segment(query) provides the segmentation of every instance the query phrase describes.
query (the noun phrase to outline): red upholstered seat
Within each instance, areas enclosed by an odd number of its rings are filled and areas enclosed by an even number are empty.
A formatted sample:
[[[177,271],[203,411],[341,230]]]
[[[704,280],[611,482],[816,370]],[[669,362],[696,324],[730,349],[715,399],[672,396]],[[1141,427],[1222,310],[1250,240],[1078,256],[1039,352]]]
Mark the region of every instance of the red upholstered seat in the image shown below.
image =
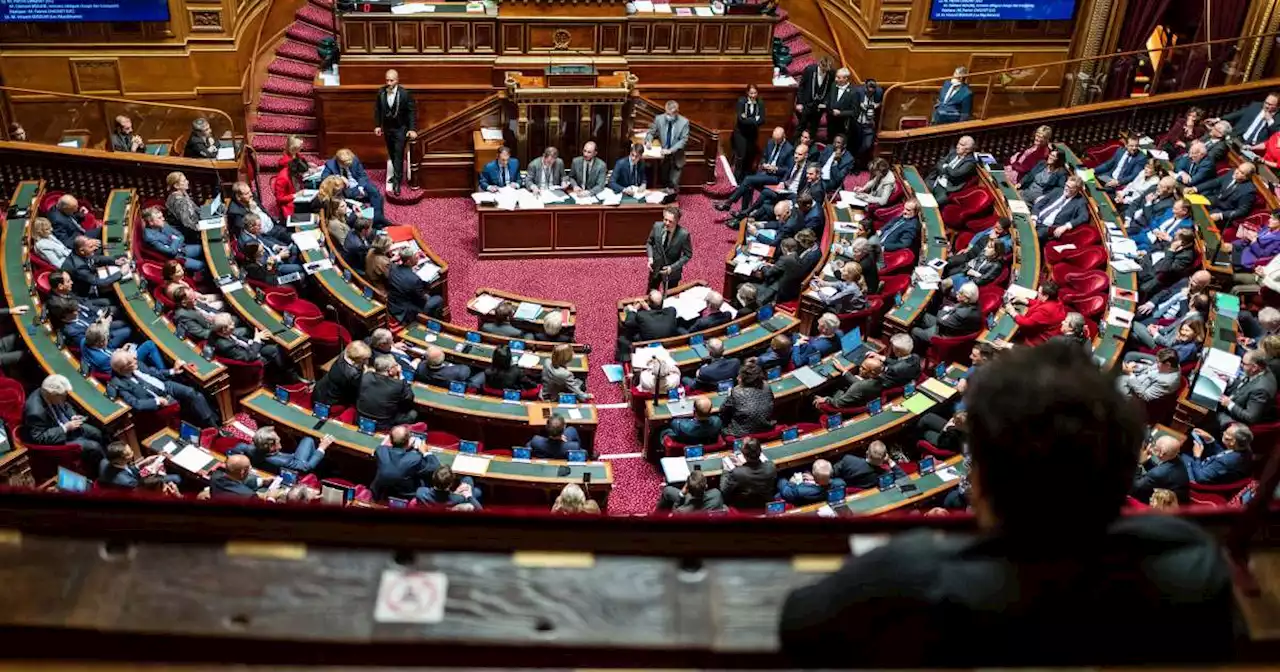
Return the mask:
[[[940,215],[945,225],[950,228],[966,228],[966,222],[988,215],[993,208],[994,199],[989,191],[980,187],[969,187],[953,194],[945,205],[941,208]]]
[[[240,443],[239,439],[234,436],[219,436],[217,428],[206,428],[201,430],[200,437],[200,445],[209,450],[219,454],[225,455],[227,451]]]
[[[890,251],[884,253],[884,265],[879,271],[883,282],[883,276],[905,273],[908,273],[916,267],[916,253],[910,249],[904,249],[900,250]]]
[[[935,336],[930,339],[928,350],[925,359],[933,365],[942,362],[967,362],[972,348],[981,332],[975,332],[971,334],[956,336]]]
[[[39,273],[36,277],[36,287],[38,292],[41,297],[47,297],[51,291],[51,286],[49,278],[50,272],[48,271]]]
[[[541,385],[531,389],[521,391],[520,396],[521,400],[534,400],[539,397],[541,390]],[[504,390],[485,386],[480,390],[485,395],[502,398]]]
[[[1123,141],[1117,139],[1086,149],[1081,162],[1086,168],[1093,168],[1107,161],[1114,154],[1115,150],[1123,145]]]
[[[1087,263],[1093,261],[1095,253],[1090,250],[1099,249],[1098,243],[1085,246],[1077,246],[1073,249],[1063,249],[1058,246],[1062,243],[1049,243],[1045,249],[1045,258],[1048,263],[1053,264],[1065,263],[1081,267],[1087,267]]]
[[[1176,407],[1177,401],[1187,387],[1187,377],[1180,377],[1178,390],[1173,394],[1149,401],[1142,402],[1144,406],[1148,425],[1163,424],[1171,421]]]
[[[1107,300],[1104,296],[1092,295],[1077,300],[1067,305],[1081,313],[1087,319],[1098,320],[1107,306]]]
[[[20,424],[26,396],[22,384],[16,380],[0,376],[0,417],[5,423],[7,427],[15,427]]]
[[[1080,248],[1101,243],[1101,235],[1096,227],[1092,226],[1080,226],[1072,229],[1064,234],[1059,240],[1059,244],[1073,244]]]
[[[1221,498],[1224,504],[1230,500],[1239,492],[1249,485],[1254,480],[1251,478],[1247,478],[1234,482],[1214,485],[1198,483],[1193,481],[1189,484],[1193,500],[1198,496],[1208,496]]]
[[[866,208],[867,215],[873,220],[879,222],[886,222],[897,216],[901,209],[901,205],[905,199],[905,194],[900,180],[895,180],[894,187],[889,198],[884,206],[870,205]],[[895,212],[889,216],[888,212]]]
[[[957,453],[941,449],[924,440],[918,440],[916,446],[921,455],[931,455],[939,459],[948,459],[955,456]]]
[[[215,355],[214,360],[227,368],[230,381],[230,388],[234,398],[240,398],[254,391],[262,386],[265,368],[264,361],[244,362]]]
[[[321,316],[297,316],[295,324],[299,329],[311,337],[316,357],[323,361],[328,361],[338,355],[344,345],[351,342],[351,335],[347,330],[336,322],[330,320],[326,320]]]
[[[142,411],[134,410],[133,415],[137,430],[138,436],[149,436],[166,428],[177,429],[181,422],[180,406],[176,404],[171,404],[152,411]]]
[[[980,310],[984,317],[996,311],[1002,305],[1005,288],[992,283],[979,288],[979,304]]]
[[[21,428],[15,425],[11,434],[11,438],[17,448],[25,448],[33,482],[39,484],[56,477],[58,466],[82,473],[82,448],[76,444],[37,444],[26,440]]]
[[[460,438],[452,433],[436,430],[426,431],[426,443],[431,446],[439,447],[449,449],[456,449],[460,442]]]
[[[1069,283],[1062,285],[1082,294],[1103,294],[1108,291],[1110,284],[1110,279],[1105,271],[1092,270],[1079,273],[1069,278]]]
[[[662,437],[662,445],[666,456],[683,456],[685,449],[691,444],[684,444],[676,441],[668,435]],[[726,446],[726,440],[721,436],[716,442],[703,445],[704,452],[708,453],[723,450]]]
[[[295,293],[291,296],[283,292],[277,291],[273,288],[265,291],[265,302],[267,306],[280,313],[292,313],[296,318],[309,317],[318,317],[323,318],[324,312],[319,306],[307,300],[298,298]]]
[[[140,272],[147,283],[153,286],[159,286],[164,283],[163,274],[163,266],[161,262],[146,261],[142,261],[138,266]]]
[[[840,329],[847,331],[854,327],[859,327],[864,334],[869,334],[883,307],[883,299],[878,296],[870,296],[867,300],[867,307],[860,311],[840,314],[836,315],[840,320]]]

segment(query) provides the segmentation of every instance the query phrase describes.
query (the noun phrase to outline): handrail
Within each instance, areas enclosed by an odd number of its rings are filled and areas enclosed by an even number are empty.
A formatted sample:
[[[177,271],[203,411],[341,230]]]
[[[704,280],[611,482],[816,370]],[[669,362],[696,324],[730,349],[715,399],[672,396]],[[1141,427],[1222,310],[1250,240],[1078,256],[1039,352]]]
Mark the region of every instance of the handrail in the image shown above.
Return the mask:
[[[182,110],[201,113],[205,117],[220,117],[226,121],[228,130],[234,132],[236,127],[230,116],[220,109],[179,104],[138,100],[50,91],[0,85],[0,91],[51,96],[58,98],[65,98],[96,101],[100,103],[114,103],[118,104]],[[104,108],[103,121],[106,126],[104,137],[109,137],[114,130]],[[7,128],[3,130],[5,140],[10,140]]]
[[[970,73],[966,76],[966,80],[984,77],[988,79],[979,116],[984,118],[993,88],[991,78],[1002,74],[1061,66],[1067,66],[1078,63],[1127,58],[1151,53],[1151,49],[1136,50],[1038,63]],[[1280,36],[1280,30],[1172,46],[1159,50],[1166,53],[1226,43],[1235,43],[1262,38],[1274,38]],[[891,93],[898,89],[932,84],[940,86],[944,82],[951,79],[951,75],[891,84],[885,91],[883,99],[886,103],[883,109],[889,109],[887,104]],[[881,131],[892,130],[883,128],[888,115],[881,115]]]

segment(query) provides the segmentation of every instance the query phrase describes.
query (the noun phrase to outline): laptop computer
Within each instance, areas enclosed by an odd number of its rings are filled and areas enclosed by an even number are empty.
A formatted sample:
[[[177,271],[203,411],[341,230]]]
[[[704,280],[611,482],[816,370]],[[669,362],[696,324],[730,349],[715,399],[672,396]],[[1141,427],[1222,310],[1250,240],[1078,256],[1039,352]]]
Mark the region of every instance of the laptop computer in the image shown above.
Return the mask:
[[[844,334],[841,339],[841,347],[843,355],[848,361],[855,362],[860,362],[865,356],[869,350],[863,339],[862,333],[860,327],[855,327]]]

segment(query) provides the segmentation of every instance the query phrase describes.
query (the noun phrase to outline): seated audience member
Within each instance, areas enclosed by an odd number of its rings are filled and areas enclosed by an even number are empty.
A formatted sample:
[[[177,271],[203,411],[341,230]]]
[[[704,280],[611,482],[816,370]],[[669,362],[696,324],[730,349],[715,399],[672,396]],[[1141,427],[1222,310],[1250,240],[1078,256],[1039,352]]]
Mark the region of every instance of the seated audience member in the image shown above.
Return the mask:
[[[640,144],[631,144],[628,155],[618,159],[610,176],[609,187],[614,193],[630,196],[634,196],[638,191],[642,191],[646,185],[646,174],[643,159],[644,146]]]
[[[387,225],[384,213],[384,198],[369,177],[360,161],[351,150],[344,148],[338,150],[333,158],[326,162],[321,173],[321,180],[332,175],[342,177],[346,185],[342,197],[369,204],[374,210],[373,222],[380,227]]]
[[[207,311],[218,311],[224,308],[224,302],[218,294],[199,293],[187,278],[184,265],[176,260],[166,261],[162,269],[162,279],[161,292],[177,305],[181,303],[178,299],[178,290],[182,289],[190,291],[200,308]]]
[[[1050,341],[1065,343],[1078,348],[1088,356],[1092,356],[1093,348],[1093,343],[1088,335],[1087,324],[1083,315],[1077,312],[1068,312],[1061,325],[1060,333],[1051,337]]]
[[[189,338],[199,341],[207,341],[213,336],[214,326],[213,318],[219,313],[197,300],[199,294],[185,285],[179,285],[172,296],[176,306],[173,314],[175,324],[183,330]],[[241,339],[251,338],[253,332],[247,327],[238,325],[236,319],[228,314],[233,324],[232,334]]]
[[[1001,243],[1006,251],[1012,249],[1013,243],[1011,232],[1013,222],[1005,217],[998,217],[992,226],[977,233],[963,250],[959,250],[956,257],[963,256],[966,260],[982,254],[987,241],[995,240]],[[947,262],[951,262],[953,258],[948,258]]]
[[[887,161],[881,158],[875,158],[869,164],[869,177],[866,183],[852,190],[854,196],[870,205],[883,207],[887,204],[893,193],[897,184],[897,177]],[[826,193],[833,193],[841,189],[843,181],[827,186]]]
[[[422,361],[412,356],[409,351],[395,341],[395,337],[391,330],[386,328],[376,328],[363,340],[369,347],[372,357],[383,355],[392,356],[401,367],[402,372],[412,372],[416,374],[418,368]]]
[[[1180,440],[1172,436],[1160,436],[1151,444],[1144,445],[1139,454],[1139,464],[1138,473],[1133,480],[1129,495],[1140,501],[1148,501],[1154,488],[1168,489],[1174,493],[1181,504],[1188,504],[1190,499],[1188,468],[1180,459]]]
[[[1180,196],[1180,191],[1174,176],[1164,176],[1159,179],[1155,186],[1147,190],[1140,198],[1130,199],[1127,203],[1124,216],[1128,234],[1132,236],[1148,227],[1154,222],[1160,221]]]
[[[974,334],[981,331],[983,322],[979,305],[979,288],[972,282],[964,282],[956,291],[957,303],[945,306],[935,315],[927,313],[921,316],[918,325],[911,330],[911,337],[923,348],[927,348],[930,342],[935,336],[952,337]]]
[[[922,361],[921,357],[913,352],[914,348],[914,341],[906,334],[896,334],[889,339],[889,346],[888,356],[873,352],[868,354],[867,358],[882,359],[884,367],[882,379],[885,388],[901,387],[917,379],[921,373]]]
[[[425,384],[449,389],[451,382],[465,382],[469,388],[478,388],[483,387],[483,380],[477,378],[473,380],[471,368],[464,364],[456,364],[448,362],[443,349],[435,345],[431,345],[426,348],[426,355],[419,364],[414,375],[414,379]]]
[[[636,388],[641,394],[665,397],[670,390],[678,389],[682,385],[679,368],[669,356],[656,356],[649,360],[645,366],[638,370]]]
[[[816,157],[822,186],[824,193],[832,193],[841,189],[846,177],[852,169],[854,164],[854,156],[847,146],[845,135],[836,135],[832,142]],[[882,185],[887,182],[890,191],[884,194],[885,202],[889,198],[893,185],[892,180],[885,180],[882,175],[877,184]],[[878,205],[885,204],[881,201]]]
[[[1211,434],[1198,428],[1192,430],[1193,439],[1191,455],[1180,451],[1179,457],[1185,466],[1192,482],[1204,485],[1222,485],[1239,482],[1250,477],[1252,470],[1252,446],[1254,434],[1247,426],[1239,423],[1232,423],[1223,430],[1221,441],[1215,441]]]
[[[1258,344],[1258,348],[1262,350],[1266,356],[1266,365],[1275,376],[1280,370],[1280,335],[1273,334],[1265,337]]]
[[[48,211],[47,216],[52,225],[55,236],[68,247],[72,247],[73,241],[78,237],[85,237],[101,240],[101,225],[86,228],[87,223],[98,224],[93,219],[87,208],[80,205],[77,199],[69,194],[63,194],[58,200],[53,208]]]
[[[1194,322],[1204,324],[1209,316],[1210,294],[1206,291],[1192,295],[1189,301],[1182,301],[1181,305],[1171,317],[1167,318],[1170,323],[1163,325],[1155,320],[1148,324],[1141,322],[1133,326],[1130,332],[1130,344],[1136,347],[1156,348],[1161,347],[1171,347],[1187,338],[1181,333],[1183,325]],[[1170,302],[1177,300],[1175,296]],[[1195,338],[1193,333],[1189,338]]]
[[[716,209],[723,212],[731,210],[734,203],[740,203],[740,210],[745,211],[754,192],[760,191],[769,186],[777,184],[793,171],[794,147],[786,139],[785,129],[780,126],[775,128],[762,156],[758,171],[742,180],[731,194],[725,201],[715,204]]]
[[[1275,416],[1275,399],[1277,391],[1277,382],[1266,363],[1266,354],[1261,350],[1250,350],[1243,356],[1243,375],[1237,378],[1228,385],[1219,400],[1219,408],[1216,415],[1217,427],[1228,427],[1233,421],[1249,425],[1272,421]]]
[[[967,439],[967,431],[965,427],[966,411],[957,409],[950,418],[942,414],[934,412],[924,413],[916,423],[916,429],[918,437],[941,450],[956,453],[965,452],[965,443]]]
[[[788,596],[780,617],[781,648],[792,665],[812,667],[835,665],[855,646],[863,665],[1016,665],[1042,661],[1152,660],[1150,642],[1166,640],[1172,628],[1187,646],[1170,655],[1182,659],[1214,660],[1233,647],[1231,578],[1221,552],[1206,533],[1178,518],[1162,516],[1120,517],[1144,431],[1133,405],[1124,402],[1107,377],[1073,348],[1053,345],[1010,352],[975,376],[967,399],[973,486],[970,492],[980,532],[976,539],[957,539],[928,530],[898,536],[883,546],[850,559],[840,571]],[[1046,498],[1037,473],[1078,474],[1072,497]],[[1080,637],[1062,638],[1062,617],[1066,613],[1092,615],[1074,625]],[[968,581],[974,570],[994,582]],[[1011,580],[1021,587],[1015,594],[1004,590]],[[919,646],[922,631],[929,633],[929,646]]]
[[[415,409],[415,400],[411,385],[403,378],[400,367],[393,357],[383,355],[373,358],[373,369],[362,374],[356,405],[358,415],[373,420],[377,431],[385,431],[394,426],[413,423],[418,415]]]
[[[709,487],[706,477],[701,470],[695,470],[690,473],[682,487],[678,488],[672,485],[667,485],[663,487],[656,509],[657,513],[670,512],[676,514],[711,512],[721,512],[727,510],[720,490]]]
[[[1142,323],[1148,324],[1167,319],[1174,319],[1184,315],[1190,306],[1192,296],[1207,292],[1211,281],[1211,276],[1207,270],[1199,270],[1152,295],[1137,308],[1136,315]]]
[[[219,144],[217,139],[213,136],[213,132],[208,120],[202,117],[198,117],[192,121],[190,133],[184,148],[183,157],[190,158],[216,159],[219,151]]]
[[[1176,157],[1187,151],[1191,143],[1201,137],[1206,116],[1205,111],[1201,107],[1191,106],[1185,114],[1177,118],[1171,126],[1169,131],[1161,138],[1158,144],[1163,149],[1172,157]]]
[[[43,217],[37,217],[32,224],[32,233],[33,249],[36,254],[54,268],[61,268],[72,254],[71,248],[54,234],[51,222]]]
[[[99,487],[120,490],[137,490],[141,488],[146,477],[142,471],[153,472],[164,460],[164,455],[153,455],[135,463],[135,455],[131,446],[123,441],[116,441],[108,444],[105,452],[106,456],[101,464],[97,483]],[[177,485],[181,483],[181,476],[174,474],[160,476],[162,484],[160,491],[167,495],[177,495]]]
[[[743,283],[739,285],[735,294],[736,308],[739,313],[752,313],[757,312],[764,305],[761,300],[760,291],[755,284],[749,283]]]
[[[242,182],[236,182],[232,188],[232,197],[227,209],[226,217],[228,230],[233,235],[238,237],[244,230],[244,218],[248,215],[252,214],[256,216],[261,226],[261,235],[271,238],[275,243],[286,246],[292,244],[291,232],[288,227],[277,223],[261,206],[257,201],[249,184]]]
[[[1216,165],[1224,160],[1228,148],[1226,138],[1232,135],[1232,126],[1230,122],[1220,120],[1213,123],[1207,124],[1207,132],[1200,140],[1205,146],[1207,158]]]
[[[1194,228],[1194,220],[1191,216],[1189,203],[1184,199],[1179,198],[1175,201],[1170,211],[1165,215],[1155,220],[1149,221],[1149,225],[1134,233],[1130,234],[1139,250],[1143,252],[1163,251],[1167,249],[1177,232],[1181,230]]]
[[[1035,164],[1030,170],[1022,175],[1018,183],[1020,193],[1024,201],[1034,204],[1047,194],[1063,187],[1070,173],[1061,151],[1057,149],[1051,149],[1044,159]]]
[[[490,365],[482,372],[484,382],[483,387],[499,390],[517,390],[521,391],[533,389],[537,384],[518,364],[509,346],[504,343],[495,348]]]
[[[714,444],[719,440],[722,429],[721,417],[713,414],[713,406],[710,396],[698,396],[693,399],[694,414],[692,418],[677,418],[673,420],[668,428],[663,430],[660,435],[661,439],[669,438],[678,443],[686,445],[701,445]]]
[[[359,396],[361,380],[372,354],[369,346],[361,341],[351,341],[331,367],[317,382],[312,394],[313,402],[337,406],[349,407],[354,405]]]
[[[1230,123],[1238,132],[1238,136],[1244,145],[1256,151],[1261,151],[1257,146],[1280,129],[1276,114],[1280,106],[1280,94],[1270,93],[1262,102],[1255,102],[1222,117],[1221,120]]]
[[[862,277],[862,266],[857,263],[845,263],[839,271],[839,280],[833,281],[818,280],[812,284],[820,290],[830,288],[833,292],[819,292],[826,309],[839,314],[853,313],[867,308],[867,290]]]
[[[738,375],[738,381],[725,398],[721,405],[720,416],[724,434],[730,436],[740,436],[771,431],[775,427],[772,419],[774,400],[772,389],[765,381],[763,371],[755,358],[748,358],[743,363]]]
[[[298,441],[293,453],[283,452],[283,442],[273,426],[264,426],[257,429],[252,438],[252,444],[240,443],[227,450],[228,455],[243,455],[248,458],[254,468],[276,474],[281,470],[288,470],[301,474],[307,474],[315,470],[324,457],[326,450],[334,443],[334,437],[324,434],[318,444],[313,437],[303,437]]]
[[[790,170],[779,183],[759,191],[755,197],[745,209],[734,214],[726,224],[731,229],[739,228],[739,220],[744,219],[762,220],[768,218],[769,213],[774,211],[775,205],[782,200],[795,201],[802,193],[807,193],[814,197],[815,202],[821,202],[825,196],[821,189],[821,181],[818,167],[814,164],[807,163],[809,145],[799,144],[794,148],[794,162]]]
[[[631,344],[635,342],[658,340],[678,335],[679,331],[677,312],[675,307],[663,307],[664,296],[660,290],[651,290],[647,296],[645,304],[627,306],[627,315],[621,325],[616,356],[617,361],[629,360]]]
[[[268,373],[285,382],[307,382],[298,373],[295,364],[285,356],[279,346],[270,340],[270,334],[262,330],[255,331],[251,339],[237,335],[235,318],[226,313],[217,313],[212,319],[213,330],[208,342],[217,356],[234,361],[247,362],[264,362]]]
[[[997,239],[987,241],[980,253],[956,258],[962,263],[955,264],[949,259],[943,270],[944,278],[941,283],[942,290],[951,292],[954,296],[963,284],[973,284],[979,287],[991,284],[1004,272],[1006,250],[1004,244]]]
[[[1172,176],[1178,185],[1183,188],[1190,187],[1199,188],[1216,178],[1215,162],[1207,156],[1205,144],[1198,140],[1192,143],[1188,152],[1177,160],[1174,164],[1174,172]]]
[[[951,78],[942,84],[933,106],[930,123],[934,125],[966,121],[970,119],[973,101],[973,94],[967,83],[968,68],[961,66],[955,69]]]
[[[1140,174],[1145,163],[1145,156],[1140,147],[1138,134],[1130,133],[1125,142],[1124,146],[1118,148],[1108,160],[1094,168],[1095,179],[1102,188],[1110,193],[1114,193],[1129,183]]]
[[[384,235],[375,235],[369,246],[363,265],[365,278],[372,287],[386,292],[386,282],[389,270],[392,264],[390,248],[392,244],[391,239]]]
[[[189,193],[190,183],[183,173],[176,171],[167,174],[166,181],[168,192],[165,204],[165,214],[170,223],[180,230],[188,242],[193,244],[202,242],[202,236],[198,226],[200,218],[200,209],[198,205]]]
[[[391,428],[386,441],[378,446],[374,452],[376,473],[369,487],[375,500],[384,500],[389,497],[408,499],[414,498],[419,487],[425,484],[440,465],[438,458],[426,449],[425,444],[411,446],[411,430],[402,424]]]
[[[883,378],[885,367],[885,359],[867,356],[862,362],[857,374],[853,374],[837,361],[835,365],[844,373],[844,379],[849,385],[843,390],[830,397],[814,396],[813,403],[815,407],[826,403],[837,408],[854,408],[864,406],[874,399],[878,399],[885,388]]]
[[[438,292],[431,294],[431,285],[421,278],[415,269],[418,260],[417,255],[403,253],[388,267],[386,280],[388,313],[402,324],[410,325],[416,322],[420,313],[435,318],[441,314],[444,304],[443,298]]]
[[[65,301],[51,302],[49,309],[49,319],[56,332],[61,333],[67,344],[76,349],[84,350],[84,342],[90,328],[96,325],[108,332],[107,348],[114,350],[123,346],[132,337],[132,330],[121,320],[112,320],[110,309],[98,309],[85,305],[74,299]]]
[[[838,243],[833,246],[835,253],[843,256],[847,256],[862,268],[862,278],[868,294],[877,294],[880,290],[879,269],[875,251],[870,241],[866,237],[858,236],[848,243]],[[802,281],[814,268],[802,263],[802,268],[804,272],[800,279]]]
[[[1260,231],[1241,228],[1238,232],[1238,240],[1234,243],[1223,243],[1223,248],[1231,252],[1233,266],[1236,273],[1235,279],[1238,284],[1256,283],[1256,272],[1280,252],[1280,209],[1270,214],[1266,227]]]
[[[1210,181],[1198,188],[1189,188],[1186,193],[1198,193],[1211,201],[1207,207],[1211,219],[1224,227],[1247,216],[1252,210],[1257,193],[1251,178],[1256,170],[1254,163],[1243,161],[1234,170]]]
[[[1146,193],[1155,187],[1165,174],[1160,162],[1153,158],[1146,161],[1141,172],[1114,194],[1113,201],[1118,206],[1126,206],[1132,203],[1140,201]]]
[[[58,308],[59,304],[66,305],[74,302],[86,307],[93,308],[95,313],[99,309],[107,309],[109,313],[114,311],[114,302],[108,298],[90,297],[74,294],[73,289],[73,284],[70,274],[64,270],[53,270],[48,277],[50,292],[47,302],[49,311],[53,312]]]
[[[887,473],[892,473],[896,481],[907,476],[890,458],[886,444],[882,441],[876,439],[868,445],[865,458],[850,454],[844,455],[834,466],[833,475],[844,482],[846,486],[864,490],[876,487],[881,476]]]
[[[1038,238],[1043,246],[1047,241],[1060,239],[1067,232],[1089,221],[1088,201],[1083,188],[1083,180],[1074,175],[1066,179],[1064,187],[1048,193],[1036,202],[1032,210],[1032,219],[1036,226]]]
[[[262,482],[252,470],[249,458],[243,455],[230,455],[227,459],[222,469],[215,469],[210,476],[209,490],[211,499],[246,499],[263,497],[265,488],[268,484]]]
[[[416,489],[415,498],[418,503],[424,505],[443,505],[452,507],[463,504],[469,504],[472,510],[480,510],[481,491],[470,476],[457,477],[450,466],[442,465],[435,468],[430,478],[430,486],[424,485]]]
[[[283,264],[278,262],[278,257],[269,255],[266,249],[257,243],[249,243],[239,248],[243,256],[243,268],[246,278],[267,287],[301,287],[305,277],[300,264]]]
[[[146,143],[143,137],[134,131],[132,120],[127,115],[120,115],[114,118],[114,126],[108,142],[112,152],[146,153]]]
[[[242,250],[250,244],[257,244],[261,246],[268,256],[272,257],[281,269],[288,268],[297,270],[281,270],[282,273],[302,271],[299,261],[299,250],[290,242],[282,242],[264,233],[264,221],[256,213],[248,213],[241,219],[242,229],[237,241]]]
[[[750,219],[746,220],[746,233],[748,237],[756,237],[760,231],[767,230],[774,231],[772,240],[779,240],[794,236],[802,228],[821,228],[821,219],[812,215],[820,213],[819,209],[814,207],[814,200],[805,192],[794,203],[789,200],[783,200],[773,204],[771,216],[760,220]],[[804,206],[799,205],[803,200]]]
[[[157,369],[139,366],[137,352],[121,349],[111,355],[112,376],[111,384],[125,403],[136,411],[149,412],[176,403],[199,427],[216,427],[221,424],[218,416],[203,393],[187,385],[176,382],[172,378],[184,371],[184,363],[178,360],[171,369]]]
[[[797,233],[795,238],[799,252],[798,253],[804,273],[806,276],[815,269],[820,262],[824,252],[818,245],[819,239],[814,231],[806,229]]]
[[[706,341],[706,346],[710,360],[698,368],[694,377],[685,381],[686,387],[691,387],[701,391],[715,391],[721,382],[735,380],[742,364],[738,359],[724,355],[724,342],[719,338],[713,338]]]
[[[797,367],[807,365],[814,356],[822,359],[839,350],[843,333],[839,329],[840,319],[833,313],[825,313],[817,320],[817,329],[818,333],[815,337],[798,336],[792,352],[792,362]]]
[[[1141,296],[1149,296],[1161,290],[1175,278],[1183,277],[1193,268],[1198,254],[1196,247],[1196,235],[1194,229],[1184,228],[1179,230],[1173,235],[1173,240],[1164,251],[1164,256],[1154,263],[1150,263],[1150,257],[1143,257],[1139,263],[1141,267],[1138,273],[1139,292]]]
[[[27,135],[24,127],[18,122],[11,122],[8,127],[9,135],[9,140],[16,142],[27,142]]]
[[[833,478],[833,468],[831,463],[823,458],[814,461],[810,472],[806,473],[797,472],[789,479],[778,479],[778,497],[793,505],[801,506],[827,501],[829,491],[836,490],[843,496],[845,485],[843,479]]]
[[[102,244],[100,240],[83,236],[79,236],[74,239],[72,246],[73,252],[61,268],[70,275],[72,282],[71,291],[78,296],[95,297],[107,291],[110,286],[132,275],[128,267],[128,257],[124,256],[113,257],[97,254]],[[105,268],[107,273],[104,277],[98,273],[98,268]]]
[[[1022,176],[1047,157],[1052,148],[1053,129],[1045,124],[1036,129],[1031,146],[1012,156],[1006,168],[1006,172],[1010,181],[1016,184]]]
[[[527,446],[530,450],[532,459],[544,459],[567,460],[569,451],[581,450],[580,437],[577,429],[567,424],[564,416],[558,413],[553,413],[547,421],[543,433],[532,437]]]
[[[481,332],[517,339],[530,339],[531,335],[527,334],[512,324],[512,319],[516,311],[516,305],[509,301],[503,301],[493,311],[493,320],[482,322],[480,326]]]
[[[921,233],[921,222],[919,216],[919,202],[912,197],[904,203],[902,211],[898,216],[883,227],[878,233],[871,237],[870,242],[883,252],[888,252],[906,249],[919,250],[919,240]]]
[[[724,309],[724,299],[720,293],[713,291],[708,291],[705,298],[706,307],[699,315],[687,328],[681,327],[680,333],[685,334],[694,333],[714,328],[733,320],[733,315]]]
[[[757,438],[745,438],[740,453],[735,453],[731,459],[734,466],[720,477],[721,492],[725,504],[737,509],[756,510],[765,508],[766,504],[775,499],[777,482],[777,472],[773,461],[762,460],[762,446]]]
[[[792,341],[789,335],[777,334],[771,339],[769,348],[757,358],[758,364],[766,371],[774,367],[787,367],[792,360]]]
[[[370,244],[374,237],[372,222],[364,218],[359,218],[350,228],[347,234],[341,241],[341,249],[343,258],[352,269],[363,272],[365,265],[365,261],[369,253]]]
[[[288,221],[295,213],[295,205],[294,198],[296,193],[303,189],[305,175],[311,170],[306,161],[300,158],[295,158],[283,167],[271,180],[271,187],[278,207],[283,220]]]
[[[1181,377],[1177,355],[1171,348],[1163,348],[1154,355],[1146,355],[1152,359],[1126,361],[1122,366],[1123,375],[1117,378],[1117,385],[1122,393],[1147,402],[1156,401],[1178,393],[1181,382]]]
[[[594,500],[588,499],[581,486],[575,483],[569,483],[562,489],[552,506],[551,512],[557,514],[600,514],[600,507]]]
[[[560,343],[553,348],[551,356],[543,361],[541,400],[546,401],[558,401],[561,394],[571,393],[577,396],[579,402],[589,402],[594,399],[594,395],[585,391],[585,384],[567,367],[574,357],[573,348],[568,344]]]
[[[196,273],[205,270],[204,252],[203,245],[187,243],[183,234],[168,224],[159,208],[152,207],[144,210],[141,217],[144,226],[143,241],[147,247],[170,259],[180,260],[186,270]]]
[[[926,182],[936,200],[940,205],[945,203],[951,195],[963,189],[977,173],[977,160],[973,154],[975,142],[971,136],[963,136],[958,141],[956,147],[937,163],[934,168],[926,177]]]
[[[88,417],[80,414],[68,401],[72,389],[70,381],[63,375],[53,374],[46,377],[39,388],[34,390],[27,396],[22,410],[21,433],[23,439],[35,444],[46,445],[73,444],[79,446],[87,476],[95,477],[104,456],[104,433],[94,425],[86,424]]]
[[[1039,285],[1036,298],[1026,302],[1025,310],[1021,312],[1014,311],[1013,319],[1019,328],[1018,339],[1024,345],[1037,345],[1048,340],[1059,331],[1067,313],[1066,307],[1058,298],[1058,287],[1052,280],[1042,280]],[[1022,305],[1023,300],[1006,298],[1005,310],[1011,310]]]
[[[89,368],[90,372],[111,375],[111,357],[115,350],[110,345],[111,326],[107,321],[100,321],[87,326],[80,348],[81,362]],[[159,350],[153,341],[149,340],[135,346],[125,344],[129,348],[133,348],[137,355],[139,361],[154,369],[162,370],[166,368]]]
[[[1166,347],[1174,351],[1179,366],[1196,360],[1200,354],[1207,334],[1206,323],[1197,317],[1183,320],[1178,327],[1174,338]],[[1140,353],[1130,353],[1125,356],[1125,361],[1152,361],[1151,355]]]
[[[569,173],[569,181],[573,193],[580,196],[585,195],[596,196],[607,187],[606,176],[607,168],[603,160],[597,157],[598,150],[595,142],[589,141],[584,144],[581,156],[575,157],[571,163]]]

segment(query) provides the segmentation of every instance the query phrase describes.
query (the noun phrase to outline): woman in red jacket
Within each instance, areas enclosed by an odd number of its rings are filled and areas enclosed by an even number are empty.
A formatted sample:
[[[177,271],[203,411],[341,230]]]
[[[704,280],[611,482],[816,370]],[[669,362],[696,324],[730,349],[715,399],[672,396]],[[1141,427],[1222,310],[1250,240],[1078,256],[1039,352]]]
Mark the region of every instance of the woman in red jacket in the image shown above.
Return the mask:
[[[1010,173],[1009,180],[1012,184],[1017,184],[1021,177],[1032,170],[1041,161],[1046,160],[1051,146],[1053,133],[1051,127],[1043,125],[1036,129],[1034,136],[1033,144],[1028,148],[1012,156],[1006,171]]]
[[[1019,328],[1018,339],[1022,344],[1033,346],[1041,344],[1061,331],[1061,325],[1068,312],[1065,306],[1057,299],[1058,287],[1052,280],[1041,281],[1036,299],[1032,300],[1027,304],[1025,312],[1012,315]]]
[[[303,176],[308,172],[308,164],[300,158],[295,158],[277,173],[270,183],[277,203],[281,210],[283,219],[288,220],[294,212],[293,196],[302,186]]]

